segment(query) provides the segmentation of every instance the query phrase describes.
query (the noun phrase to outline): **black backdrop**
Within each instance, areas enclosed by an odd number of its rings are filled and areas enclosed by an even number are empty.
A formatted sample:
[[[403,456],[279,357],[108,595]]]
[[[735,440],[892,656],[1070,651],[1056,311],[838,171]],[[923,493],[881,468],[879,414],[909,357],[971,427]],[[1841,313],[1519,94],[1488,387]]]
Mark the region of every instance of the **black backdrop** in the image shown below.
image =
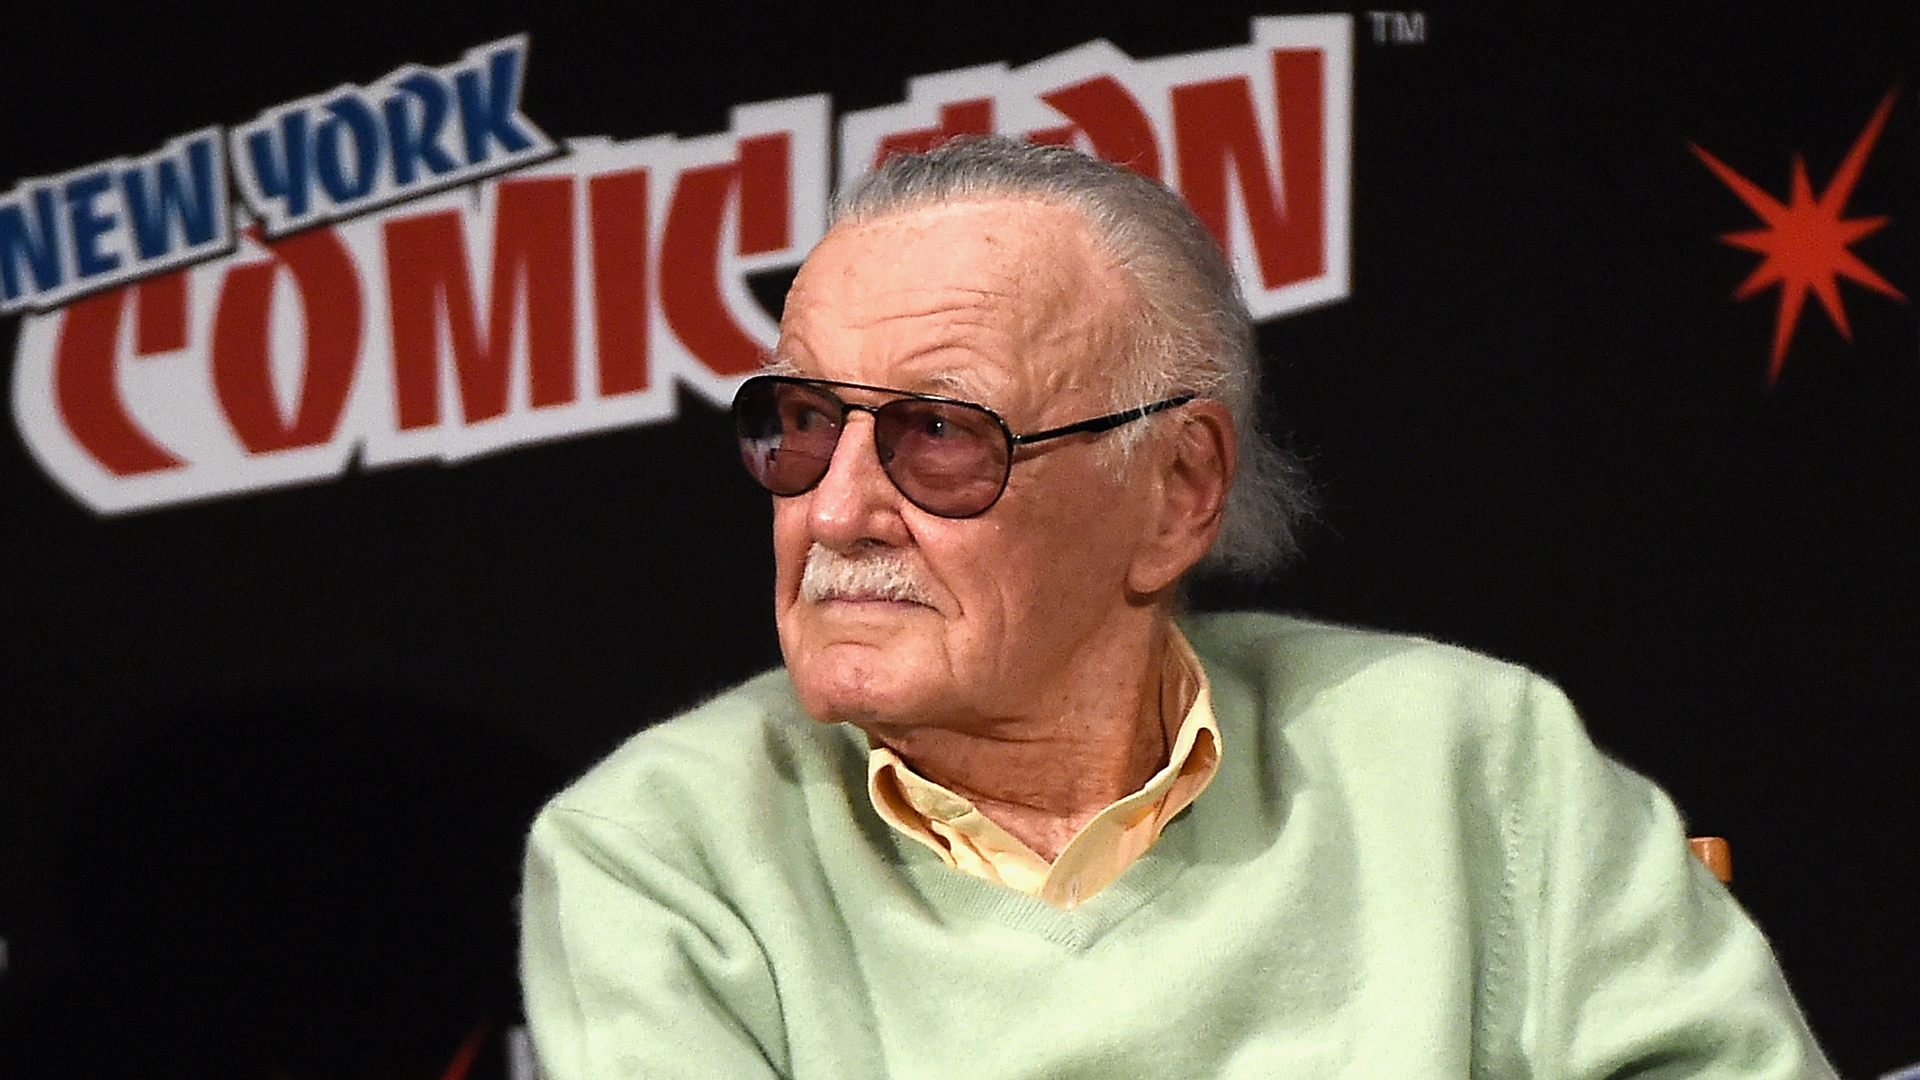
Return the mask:
[[[1311,459],[1326,509],[1303,562],[1269,585],[1200,588],[1201,607],[1265,607],[1438,636],[1529,664],[1565,685],[1601,744],[1672,790],[1695,830],[1733,838],[1737,894],[1769,933],[1816,1028],[1842,1071],[1867,1077],[1920,1059],[1920,936],[1914,922],[1920,574],[1920,341],[1912,305],[1842,282],[1851,342],[1810,299],[1776,385],[1766,375],[1779,289],[1732,300],[1759,258],[1717,239],[1759,221],[1688,149],[1696,143],[1783,201],[1796,153],[1819,193],[1888,91],[1901,87],[1847,211],[1891,220],[1851,250],[1908,296],[1920,285],[1920,13],[1890,2],[1839,14],[1809,5],[1455,5],[1423,7],[1424,43],[1376,43],[1365,9],[1355,15],[1352,297],[1263,327],[1273,414]],[[474,1078],[507,1074],[506,1029],[516,1021],[511,915],[520,830],[541,797],[635,729],[778,659],[768,612],[767,504],[732,464],[720,413],[683,393],[678,419],[440,466],[355,470],[338,480],[118,517],[95,517],[51,482],[12,429],[0,450],[5,679],[0,697],[0,1069],[25,1075],[440,1076],[477,1037]],[[1197,1],[1175,5],[945,4],[879,9],[692,4],[557,10],[505,4],[11,11],[0,20],[0,185],[156,148],[172,136],[527,31],[532,43],[523,108],[553,137],[724,131],[730,105],[826,91],[838,112],[900,101],[908,77],[982,63],[1031,61],[1103,36],[1137,58],[1244,44],[1252,14],[1339,10]],[[0,324],[0,354],[13,358],[13,319]]]

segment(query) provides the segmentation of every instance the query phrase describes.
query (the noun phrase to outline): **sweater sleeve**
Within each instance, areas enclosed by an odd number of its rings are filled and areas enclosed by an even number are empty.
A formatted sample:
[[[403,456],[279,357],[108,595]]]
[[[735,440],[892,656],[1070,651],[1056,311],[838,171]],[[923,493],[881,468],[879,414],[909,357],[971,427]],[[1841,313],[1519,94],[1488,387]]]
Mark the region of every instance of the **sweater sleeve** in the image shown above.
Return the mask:
[[[1525,1003],[1520,1009],[1516,1039],[1522,1074],[1544,1078],[1831,1078],[1834,1074],[1819,1050],[1761,933],[1725,888],[1689,853],[1680,816],[1669,799],[1653,784],[1598,752],[1559,690],[1534,678],[1523,692],[1509,778],[1515,785],[1507,822],[1507,891]]]
[[[579,811],[551,805],[537,820],[530,835],[522,897],[522,980],[526,1010],[544,1080],[623,1080],[630,1077],[777,1077],[785,1072],[786,1049],[780,1005],[769,966],[757,939],[734,910],[700,879],[698,858],[662,858],[630,827]]]

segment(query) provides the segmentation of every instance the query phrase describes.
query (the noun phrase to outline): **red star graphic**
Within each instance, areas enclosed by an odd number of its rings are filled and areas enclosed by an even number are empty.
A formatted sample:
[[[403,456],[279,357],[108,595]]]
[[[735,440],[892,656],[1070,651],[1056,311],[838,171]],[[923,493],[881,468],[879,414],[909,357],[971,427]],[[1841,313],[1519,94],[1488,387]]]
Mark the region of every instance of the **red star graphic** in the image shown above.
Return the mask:
[[[1838,291],[1837,278],[1844,277],[1902,302],[1907,298],[1847,249],[1850,244],[1884,227],[1888,217],[1846,218],[1841,215],[1899,92],[1898,86],[1890,90],[1834,175],[1826,191],[1814,197],[1802,156],[1794,155],[1790,201],[1784,205],[1696,144],[1689,144],[1694,153],[1766,224],[1764,228],[1721,235],[1725,243],[1761,254],[1765,259],[1733,293],[1741,301],[1776,283],[1782,287],[1768,376],[1769,386],[1776,382],[1810,289],[1847,342],[1852,343],[1851,330]]]

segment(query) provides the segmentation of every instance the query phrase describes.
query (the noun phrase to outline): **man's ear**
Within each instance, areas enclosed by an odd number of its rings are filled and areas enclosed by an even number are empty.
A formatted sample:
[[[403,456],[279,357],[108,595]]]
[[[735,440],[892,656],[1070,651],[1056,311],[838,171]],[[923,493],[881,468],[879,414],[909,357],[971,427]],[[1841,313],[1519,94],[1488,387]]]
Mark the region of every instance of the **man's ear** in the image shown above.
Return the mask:
[[[1232,417],[1223,403],[1210,399],[1200,399],[1175,409],[1164,422],[1179,427],[1148,444],[1151,450],[1135,466],[1153,470],[1149,482],[1154,504],[1148,530],[1129,570],[1128,585],[1137,594],[1152,595],[1172,585],[1208,552],[1221,526],[1229,487],[1237,464],[1237,439]]]

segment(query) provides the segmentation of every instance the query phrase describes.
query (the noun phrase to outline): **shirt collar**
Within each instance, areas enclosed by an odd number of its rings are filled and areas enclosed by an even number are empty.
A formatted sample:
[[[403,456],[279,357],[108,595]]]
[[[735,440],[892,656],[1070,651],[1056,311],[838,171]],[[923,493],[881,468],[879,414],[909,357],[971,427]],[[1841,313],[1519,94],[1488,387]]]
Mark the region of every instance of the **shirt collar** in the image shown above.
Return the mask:
[[[1166,728],[1169,759],[1140,789],[1113,802],[1087,823],[1050,864],[974,806],[969,800],[918,774],[890,749],[876,746],[869,756],[868,793],[876,813],[897,831],[930,848],[952,867],[974,876],[1004,884],[1066,908],[1076,906],[1110,883],[1152,845],[1168,821],[1193,802],[1217,772],[1221,750],[1220,733],[1212,711],[1208,676],[1182,632],[1172,626],[1160,682],[1160,715]]]

